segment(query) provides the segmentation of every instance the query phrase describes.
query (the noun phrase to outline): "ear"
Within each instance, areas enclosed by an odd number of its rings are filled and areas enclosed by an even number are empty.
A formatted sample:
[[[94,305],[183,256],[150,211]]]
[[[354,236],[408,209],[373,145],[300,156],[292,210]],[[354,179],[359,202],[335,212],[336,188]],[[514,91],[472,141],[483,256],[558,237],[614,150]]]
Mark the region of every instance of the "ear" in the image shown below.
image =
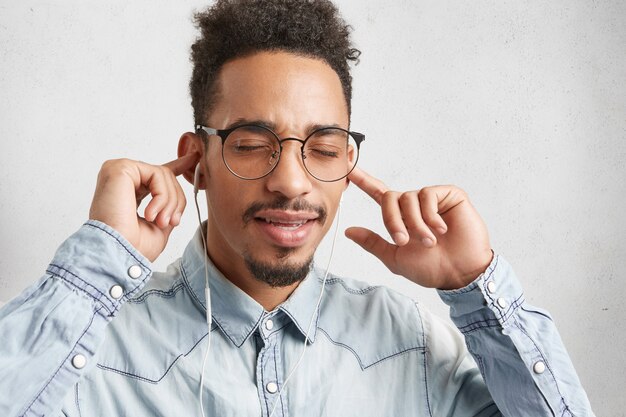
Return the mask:
[[[179,158],[191,153],[196,153],[201,155],[199,165],[204,160],[205,152],[205,148],[204,143],[197,133],[187,132],[181,136],[179,140],[177,153]],[[193,185],[194,181],[195,166],[181,174],[189,183]],[[199,187],[201,190],[205,188],[204,182],[201,177]]]

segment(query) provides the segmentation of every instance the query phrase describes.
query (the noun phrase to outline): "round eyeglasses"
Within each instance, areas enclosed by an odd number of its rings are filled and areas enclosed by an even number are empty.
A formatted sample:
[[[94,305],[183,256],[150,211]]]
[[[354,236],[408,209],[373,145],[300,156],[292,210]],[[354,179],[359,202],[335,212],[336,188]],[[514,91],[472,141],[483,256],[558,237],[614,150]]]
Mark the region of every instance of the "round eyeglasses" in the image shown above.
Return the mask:
[[[265,126],[254,124],[245,124],[222,130],[196,125],[196,131],[219,136],[222,140],[222,155],[224,163],[231,173],[240,178],[248,180],[259,179],[271,173],[279,163],[283,143],[287,141],[296,141],[301,143],[301,155],[304,167],[309,174],[320,181],[327,182],[337,181],[348,176],[358,161],[360,144],[366,139],[363,134],[335,127],[326,127],[315,130],[303,140],[296,138],[288,138],[280,139],[277,134]]]

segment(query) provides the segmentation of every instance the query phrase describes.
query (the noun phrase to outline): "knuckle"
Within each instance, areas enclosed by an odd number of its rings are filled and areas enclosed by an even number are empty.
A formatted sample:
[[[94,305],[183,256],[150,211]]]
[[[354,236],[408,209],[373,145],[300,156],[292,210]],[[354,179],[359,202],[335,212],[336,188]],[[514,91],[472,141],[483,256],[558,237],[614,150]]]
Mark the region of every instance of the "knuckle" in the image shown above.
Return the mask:
[[[101,174],[103,172],[108,172],[114,170],[116,165],[119,163],[119,160],[107,160],[102,163],[100,170]]]
[[[401,203],[405,203],[409,202],[412,198],[413,197],[413,193],[411,192],[405,192],[401,194],[400,194],[399,198],[398,198]]]
[[[132,160],[125,158],[116,159],[108,160],[103,163],[101,167],[101,172],[106,172],[108,173],[117,172],[129,169],[136,164]]]
[[[389,202],[396,201],[397,201],[400,193],[396,192],[397,191],[387,190],[388,191],[379,190],[378,192],[380,193],[381,197],[381,201]]]
[[[447,190],[447,196],[456,200],[466,200],[468,199],[468,195],[464,190],[457,186],[453,185],[448,185],[446,186]]]
[[[465,193],[465,191],[461,188],[460,187],[453,184],[448,184],[443,187],[447,188],[450,192],[461,193]]]
[[[109,160],[102,163],[100,170],[98,174],[98,180],[105,181],[110,178],[122,172],[121,166],[124,164],[123,160],[117,159]]]
[[[433,191],[433,187],[423,187],[425,188],[421,188],[417,193],[417,194],[420,199],[427,198]]]
[[[464,199],[468,199],[469,196],[468,195],[466,191],[458,187],[454,187],[454,188],[459,195]]]

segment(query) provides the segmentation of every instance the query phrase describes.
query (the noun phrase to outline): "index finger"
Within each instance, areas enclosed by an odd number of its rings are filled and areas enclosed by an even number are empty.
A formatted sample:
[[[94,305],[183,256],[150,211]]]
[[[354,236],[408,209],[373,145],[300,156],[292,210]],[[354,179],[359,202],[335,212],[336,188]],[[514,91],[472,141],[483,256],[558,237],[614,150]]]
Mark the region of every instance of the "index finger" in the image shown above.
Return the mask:
[[[181,157],[166,163],[162,166],[169,168],[174,174],[176,176],[180,175],[186,171],[192,168],[196,165],[200,158],[200,154],[196,153],[190,153]]]
[[[355,167],[353,171],[349,174],[348,179],[367,194],[379,204],[381,204],[383,196],[389,189],[382,181],[372,176],[363,170],[357,167]]]

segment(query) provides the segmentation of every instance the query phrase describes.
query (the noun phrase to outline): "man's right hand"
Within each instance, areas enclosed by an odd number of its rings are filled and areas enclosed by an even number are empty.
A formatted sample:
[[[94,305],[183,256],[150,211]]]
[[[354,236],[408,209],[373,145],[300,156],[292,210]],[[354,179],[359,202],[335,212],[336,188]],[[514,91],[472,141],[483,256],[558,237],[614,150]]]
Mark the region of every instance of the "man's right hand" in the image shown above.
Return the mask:
[[[109,160],[104,163],[99,173],[96,188],[89,215],[90,219],[101,221],[116,230],[134,246],[138,251],[152,262],[159,256],[164,249],[173,228],[178,225],[186,205],[185,195],[176,177],[184,172],[193,168],[199,160],[200,154],[189,154],[160,166],[127,159]],[[149,194],[153,199],[147,204],[142,218],[137,211],[139,204]]]

